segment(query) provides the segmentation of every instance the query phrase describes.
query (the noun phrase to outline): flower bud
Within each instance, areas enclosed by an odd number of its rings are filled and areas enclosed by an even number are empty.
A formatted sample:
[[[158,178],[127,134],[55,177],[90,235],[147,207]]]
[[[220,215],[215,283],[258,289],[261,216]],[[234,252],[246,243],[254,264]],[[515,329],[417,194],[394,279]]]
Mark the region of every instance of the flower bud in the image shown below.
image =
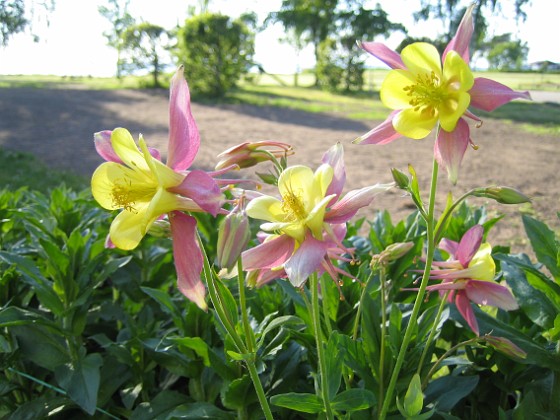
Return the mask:
[[[244,212],[239,212],[234,210],[226,216],[220,225],[218,233],[217,250],[217,257],[219,266],[230,270],[234,267],[239,257],[244,250],[248,243],[250,238],[250,229],[248,219]]]
[[[497,337],[489,335],[485,335],[484,338],[487,343],[498,351],[510,357],[525,359],[528,354],[508,339],[501,337]]]
[[[393,178],[395,182],[400,189],[407,189],[409,185],[410,182],[408,176],[406,175],[402,172],[395,168],[392,168],[391,170]]]
[[[403,243],[395,243],[388,246],[379,254],[373,256],[371,261],[372,267],[376,267],[378,264],[385,265],[402,257],[414,247],[414,242],[405,242]]]
[[[527,196],[515,189],[508,187],[503,187],[490,187],[477,189],[471,194],[478,197],[483,197],[493,199],[500,203],[505,204],[519,204],[528,202],[532,201]]]
[[[167,238],[171,237],[171,229],[169,221],[164,219],[159,219],[154,222],[149,228],[148,233],[152,236],[162,238]]]
[[[231,166],[236,165],[240,168],[245,168],[253,166],[261,162],[275,160],[293,154],[293,150],[292,146],[282,142],[266,141],[260,141],[258,142],[245,142],[229,149],[223,152],[218,155],[219,161],[216,166],[216,170],[224,169]]]

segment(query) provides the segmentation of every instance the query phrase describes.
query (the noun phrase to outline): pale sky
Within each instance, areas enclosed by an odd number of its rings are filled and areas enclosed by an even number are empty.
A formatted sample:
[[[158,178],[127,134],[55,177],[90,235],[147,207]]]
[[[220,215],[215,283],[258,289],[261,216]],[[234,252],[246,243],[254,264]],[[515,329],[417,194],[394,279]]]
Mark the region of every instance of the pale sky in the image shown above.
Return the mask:
[[[40,42],[34,43],[29,31],[14,36],[6,48],[0,47],[0,74],[36,74],[114,76],[116,65],[116,51],[107,45],[102,33],[111,27],[110,23],[98,13],[98,7],[105,0],[56,0],[56,9],[49,17],[49,26],[43,21],[34,22],[33,31],[40,36]],[[528,19],[518,27],[513,19],[508,21],[498,18],[493,19],[491,32],[496,35],[506,32],[520,34],[523,41],[527,42],[529,47],[528,62],[547,60],[560,62],[560,31],[558,20],[560,13],[560,0],[532,0],[532,6],[527,8]],[[263,65],[266,71],[272,73],[292,73],[296,71],[296,55],[291,46],[277,42],[283,34],[282,26],[277,24],[256,35],[255,60]],[[131,0],[129,12],[132,16],[170,29],[184,22],[189,5],[198,5],[197,0]],[[389,20],[406,26],[411,36],[432,36],[440,28],[434,23],[413,24],[412,12],[418,9],[419,0],[378,0],[389,16]],[[270,11],[279,9],[282,0],[211,0],[209,10],[235,17],[246,11],[255,11],[261,22]],[[298,57],[301,68],[309,68],[315,65],[312,50],[310,46]],[[404,37],[399,34],[387,39],[375,38],[394,49]],[[371,66],[383,66],[374,58],[369,58],[367,64]]]

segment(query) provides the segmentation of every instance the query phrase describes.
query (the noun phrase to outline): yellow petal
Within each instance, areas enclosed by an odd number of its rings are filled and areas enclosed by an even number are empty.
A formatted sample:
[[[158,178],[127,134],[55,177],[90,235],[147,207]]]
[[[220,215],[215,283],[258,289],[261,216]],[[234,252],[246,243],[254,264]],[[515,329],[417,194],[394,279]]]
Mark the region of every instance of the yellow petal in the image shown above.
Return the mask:
[[[430,74],[434,72],[436,76],[440,77],[442,73],[441,66],[441,58],[439,53],[435,47],[431,44],[422,42],[418,42],[409,45],[404,48],[401,53],[401,57],[406,67],[415,75],[424,74]]]
[[[393,119],[393,128],[399,133],[405,136],[415,139],[421,139],[426,137],[431,131],[434,128],[437,121],[437,113],[432,116],[431,114],[419,111],[415,111],[414,109],[405,109],[396,115]]]
[[[282,197],[285,197],[290,194],[300,197],[300,199],[304,199],[304,195],[313,188],[313,183],[314,175],[312,170],[305,166],[298,165],[290,167],[283,171],[278,180],[278,185],[279,191]]]
[[[333,167],[327,164],[322,164],[314,173],[314,182],[313,200],[320,200],[325,197],[328,188],[332,181],[334,175],[334,171]]]
[[[156,192],[149,204],[144,211],[145,212],[143,225],[145,226],[145,230],[143,233],[145,234],[147,230],[156,219],[162,215],[170,212],[174,210],[178,210],[182,209],[182,201],[180,197],[161,188],[159,188]]]
[[[313,209],[309,214],[306,221],[306,225],[311,231],[314,237],[319,240],[323,240],[323,231],[324,217],[327,205],[336,195],[333,194],[326,197],[321,200]]]
[[[457,52],[451,50],[446,56],[443,68],[443,73],[444,79],[448,86],[448,89],[453,90],[459,90],[465,92],[471,89],[474,84],[474,77],[468,65]]]
[[[136,168],[142,171],[149,171],[149,168],[144,158],[143,154],[139,151],[137,146],[128,130],[121,128],[117,128],[111,132],[111,143],[115,152],[129,168]]]
[[[251,200],[247,206],[246,211],[248,216],[257,219],[273,222],[284,222],[284,214],[281,201],[273,197],[267,196],[262,196]]]
[[[160,186],[164,188],[171,188],[180,185],[183,180],[184,180],[185,176],[178,173],[155,158],[151,155],[145,142],[141,135],[139,141],[140,148],[143,154],[144,160]]]
[[[450,132],[454,130],[460,117],[465,113],[470,103],[470,95],[465,92],[459,92],[450,96],[439,108],[439,115],[441,126],[444,130]]]
[[[119,213],[112,223],[110,229],[110,236],[111,240],[116,247],[125,250],[131,250],[137,247],[147,229],[145,222],[145,218],[147,203],[143,203],[136,206],[134,212],[125,210]]]
[[[489,281],[493,281],[495,274],[495,269],[496,269],[494,261],[491,256],[492,247],[489,243],[482,244],[477,252],[469,264],[469,274],[473,279],[480,280]]]
[[[387,75],[382,84],[380,91],[380,99],[385,106],[391,109],[396,110],[410,108],[410,104],[411,98],[406,88],[416,83],[416,80],[414,76],[411,72],[404,70],[391,70]]]

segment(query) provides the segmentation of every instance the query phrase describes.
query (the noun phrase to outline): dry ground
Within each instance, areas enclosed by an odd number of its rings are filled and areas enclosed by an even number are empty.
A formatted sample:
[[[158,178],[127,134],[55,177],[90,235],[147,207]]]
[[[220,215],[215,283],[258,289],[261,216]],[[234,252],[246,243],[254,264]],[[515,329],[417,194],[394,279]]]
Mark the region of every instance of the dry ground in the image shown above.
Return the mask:
[[[128,128],[135,136],[141,132],[149,144],[164,151],[167,139],[168,109],[167,92],[160,90],[121,90],[104,91],[32,89],[0,89],[0,147],[34,153],[54,169],[70,169],[89,176],[102,160],[95,152],[92,141],[92,133],[121,126]],[[425,189],[430,178],[433,140],[416,141],[402,138],[386,146],[355,146],[350,142],[380,121],[358,122],[334,115],[316,114],[279,108],[242,105],[204,105],[195,103],[192,108],[202,136],[202,145],[195,164],[198,168],[212,169],[216,161],[216,155],[227,148],[244,141],[275,140],[292,144],[296,151],[290,162],[317,166],[324,151],[336,142],[341,142],[345,147],[348,188],[356,188],[379,182],[391,182],[390,167],[396,167],[405,171],[409,163],[413,164]],[[457,196],[475,186],[505,185],[517,188],[533,198],[533,207],[522,206],[523,211],[529,210],[559,230],[559,221],[556,214],[560,206],[560,184],[557,173],[560,166],[559,137],[551,135],[538,135],[523,131],[520,125],[488,119],[481,128],[472,130],[473,141],[480,146],[478,151],[468,150],[461,171],[458,186],[452,187],[443,173],[439,186],[440,207],[447,190]],[[506,206],[489,203],[490,212],[506,212],[506,217],[491,234],[491,242],[512,245],[515,251],[526,247],[526,241],[522,229],[519,206]],[[412,210],[411,201],[396,190],[377,197],[373,209],[386,209],[393,213],[393,220],[400,220]],[[485,200],[476,198],[471,204],[484,204]],[[251,176],[252,170],[245,170],[240,176]]]

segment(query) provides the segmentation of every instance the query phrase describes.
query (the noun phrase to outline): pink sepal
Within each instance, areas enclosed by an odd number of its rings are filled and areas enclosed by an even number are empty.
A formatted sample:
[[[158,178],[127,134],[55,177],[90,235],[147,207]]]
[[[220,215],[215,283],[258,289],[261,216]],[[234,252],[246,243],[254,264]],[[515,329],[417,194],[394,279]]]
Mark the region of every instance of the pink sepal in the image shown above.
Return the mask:
[[[335,224],[344,223],[354,216],[360,208],[367,206],[371,203],[375,195],[392,187],[392,184],[377,184],[375,185],[348,192],[344,197],[334,204],[331,208],[325,215],[324,221],[328,223]]]
[[[385,45],[381,43],[375,42],[358,42],[358,46],[374,56],[386,64],[393,69],[407,69],[403,62],[400,55],[396,52],[392,50]]]
[[[196,238],[196,219],[183,213],[178,211],[173,211],[170,215],[171,230],[173,242],[173,252],[175,265],[177,273],[177,281],[179,290],[190,300],[197,304],[201,309],[206,311],[208,307],[205,301],[205,287],[200,278],[203,265],[203,257]]]
[[[453,50],[459,54],[467,64],[470,62],[469,46],[474,30],[474,26],[472,14],[475,4],[474,2],[467,10],[463,16],[456,33],[449,43],[444,51],[442,59],[444,60],[449,51]]]
[[[523,92],[515,91],[508,87],[500,83],[490,79],[480,77],[474,79],[474,84],[469,93],[471,97],[470,105],[476,108],[486,111],[491,111],[515,99],[521,99],[532,100],[529,92],[525,91]]]
[[[371,144],[382,145],[387,144],[398,138],[403,136],[395,130],[392,123],[393,118],[401,111],[392,111],[384,122],[374,128],[365,134],[358,138],[353,141],[353,143],[358,144]]]
[[[470,280],[467,284],[465,290],[467,297],[472,301],[478,304],[493,306],[507,311],[518,309],[518,304],[508,288],[499,284],[492,282],[484,281]]]
[[[183,76],[183,68],[181,65],[177,70],[171,81],[170,92],[169,115],[169,137],[167,165],[177,171],[182,171],[188,168],[194,160],[200,145],[200,134],[191,111],[190,94],[187,83]]]
[[[195,170],[188,173],[187,175],[180,185],[169,189],[170,192],[182,195],[183,196],[192,199],[200,208],[214,216],[218,213],[223,203],[223,196],[219,187],[213,178],[211,177],[205,172],[199,170]]]
[[[242,253],[242,258],[243,266],[246,270],[265,269],[280,267],[290,258],[294,251],[295,245],[295,240],[287,235],[281,235],[276,238],[267,241],[257,246]]]
[[[455,257],[460,262],[463,267],[467,267],[474,256],[480,247],[482,240],[484,232],[484,228],[480,225],[477,224],[469,229],[462,237],[456,252]]]
[[[468,124],[461,118],[458,122],[456,127],[451,133],[440,128],[434,147],[434,154],[437,162],[447,170],[449,180],[454,184],[457,182],[459,169],[465,152],[470,140],[470,130]]]
[[[457,308],[473,332],[478,336],[479,334],[479,330],[478,323],[475,316],[470,302],[466,295],[461,292],[457,292],[455,299],[455,303]]]
[[[336,195],[329,205],[333,204],[341,194],[345,184],[346,179],[346,175],[344,163],[344,152],[343,147],[339,142],[326,152],[321,161],[331,166],[334,172],[333,179],[330,184],[325,195],[326,196],[334,194]]]
[[[325,259],[328,244],[322,241],[316,240],[309,232],[300,246],[287,262],[284,264],[284,268],[289,279],[294,287],[301,287],[310,275],[321,267],[321,263]]]

